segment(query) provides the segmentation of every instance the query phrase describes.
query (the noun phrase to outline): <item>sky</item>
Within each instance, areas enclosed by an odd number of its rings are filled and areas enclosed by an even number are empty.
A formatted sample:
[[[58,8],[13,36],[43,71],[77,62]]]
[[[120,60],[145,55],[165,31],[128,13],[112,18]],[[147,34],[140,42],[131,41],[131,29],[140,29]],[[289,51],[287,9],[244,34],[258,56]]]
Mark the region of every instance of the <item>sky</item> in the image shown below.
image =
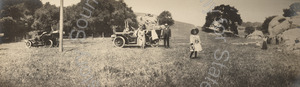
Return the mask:
[[[207,10],[211,7],[214,7],[223,4],[233,6],[237,9],[238,9],[242,19],[245,22],[262,22],[266,19],[264,18],[275,15],[282,15],[283,13],[283,9],[288,8],[292,3],[296,2],[300,2],[300,0],[124,0],[128,7],[132,7],[132,8],[134,12],[147,13],[158,15],[162,12],[166,10],[171,12],[174,20],[193,24],[197,26],[201,26],[205,23],[205,19]],[[64,5],[67,6],[78,3],[81,0],[64,0]],[[61,0],[42,0],[43,3],[50,1],[50,4],[54,4],[58,6],[59,6],[59,1]]]
[[[80,0],[64,0],[64,7],[74,5],[72,4],[76,4],[80,2]],[[42,2],[43,3],[50,2],[50,4],[53,4],[57,6],[60,6],[60,0],[41,0]]]

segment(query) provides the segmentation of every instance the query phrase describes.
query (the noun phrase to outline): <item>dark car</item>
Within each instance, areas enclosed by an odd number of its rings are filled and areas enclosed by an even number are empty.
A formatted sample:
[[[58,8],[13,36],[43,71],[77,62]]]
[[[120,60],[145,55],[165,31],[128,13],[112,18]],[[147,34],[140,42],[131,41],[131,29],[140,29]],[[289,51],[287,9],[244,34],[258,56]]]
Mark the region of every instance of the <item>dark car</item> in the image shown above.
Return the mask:
[[[59,44],[58,41],[59,34],[58,31],[53,31],[55,32],[46,33],[48,32],[37,32],[37,35],[33,38],[26,41],[25,40],[26,46],[26,47],[30,48],[31,47],[37,47],[42,46],[50,48],[51,47],[58,47]]]

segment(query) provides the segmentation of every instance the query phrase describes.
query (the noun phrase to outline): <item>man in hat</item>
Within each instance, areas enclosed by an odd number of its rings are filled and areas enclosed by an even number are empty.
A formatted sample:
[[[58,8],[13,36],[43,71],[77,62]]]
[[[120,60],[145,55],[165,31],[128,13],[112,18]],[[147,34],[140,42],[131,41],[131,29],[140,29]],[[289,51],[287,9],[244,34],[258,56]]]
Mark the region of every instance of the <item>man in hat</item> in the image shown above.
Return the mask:
[[[169,44],[169,40],[171,36],[171,29],[170,29],[168,24],[166,23],[165,25],[165,29],[163,29],[164,45],[165,48],[169,48],[170,47]]]

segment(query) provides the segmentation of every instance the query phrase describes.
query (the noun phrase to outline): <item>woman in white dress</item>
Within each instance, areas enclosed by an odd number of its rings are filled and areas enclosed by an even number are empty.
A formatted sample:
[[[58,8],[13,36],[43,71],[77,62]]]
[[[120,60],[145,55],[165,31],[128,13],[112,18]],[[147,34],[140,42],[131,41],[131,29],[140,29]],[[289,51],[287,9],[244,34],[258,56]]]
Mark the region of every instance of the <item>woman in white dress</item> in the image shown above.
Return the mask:
[[[190,53],[190,58],[192,58],[192,55],[195,54],[194,58],[198,57],[197,56],[197,52],[200,51],[202,51],[202,49],[200,37],[199,34],[198,36],[199,31],[196,27],[196,29],[192,29],[191,31],[190,40],[190,46],[191,44],[190,48],[191,54]]]
[[[146,30],[145,32],[146,26],[144,25],[142,25],[139,29],[137,33],[138,33],[138,36],[137,40],[138,38],[137,43],[140,47],[141,46],[142,49],[146,48],[145,47],[146,39],[145,34]]]

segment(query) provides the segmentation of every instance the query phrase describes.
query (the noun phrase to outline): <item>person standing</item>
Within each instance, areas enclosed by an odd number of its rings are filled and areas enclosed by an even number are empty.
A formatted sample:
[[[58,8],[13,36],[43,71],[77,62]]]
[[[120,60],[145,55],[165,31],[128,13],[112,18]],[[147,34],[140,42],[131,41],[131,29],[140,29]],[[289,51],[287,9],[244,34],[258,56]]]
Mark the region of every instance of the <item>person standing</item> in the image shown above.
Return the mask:
[[[197,52],[202,51],[202,49],[200,37],[199,34],[198,36],[199,31],[196,27],[196,29],[192,29],[191,31],[190,40],[190,46],[191,44],[190,48],[191,54],[190,53],[190,58],[192,58],[192,55],[195,54],[194,58],[198,57],[197,56]]]
[[[165,28],[166,27],[163,31],[164,43],[164,47],[166,48],[170,48],[169,44],[169,40],[171,36],[171,29],[170,29],[168,24],[165,24]]]
[[[138,30],[137,34],[138,32],[138,39],[137,37],[138,41],[137,43],[140,47],[141,45],[142,50],[143,48],[144,50],[146,41],[145,32],[146,26],[144,25],[142,25]]]
[[[263,40],[262,48],[260,49],[267,50],[268,49],[267,44],[268,37],[264,37]]]

